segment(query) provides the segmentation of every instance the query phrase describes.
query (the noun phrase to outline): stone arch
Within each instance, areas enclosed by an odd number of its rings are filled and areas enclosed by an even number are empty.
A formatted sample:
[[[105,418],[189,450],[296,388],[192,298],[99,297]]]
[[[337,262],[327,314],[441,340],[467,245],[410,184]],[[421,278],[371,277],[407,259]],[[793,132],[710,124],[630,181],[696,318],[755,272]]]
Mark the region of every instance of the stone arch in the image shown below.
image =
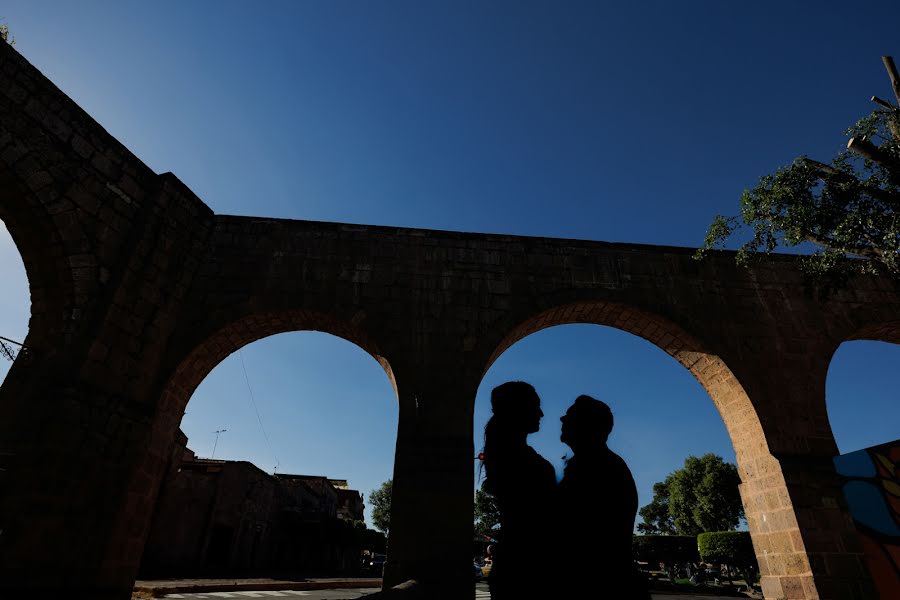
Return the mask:
[[[232,353],[253,342],[273,335],[295,331],[317,331],[334,335],[355,344],[371,355],[384,369],[396,393],[397,387],[391,366],[371,336],[354,324],[317,311],[297,309],[245,314],[213,324],[200,325],[189,338],[175,345],[167,365],[171,365],[164,379],[152,419],[149,438],[130,485],[128,498],[121,512],[130,517],[123,521],[124,528],[113,535],[114,539],[127,540],[127,547],[135,550],[134,563],[138,564],[149,530],[153,505],[170,462],[179,458],[171,456],[173,442],[187,403],[201,381],[223,360]],[[140,523],[140,527],[134,527],[135,519]]]
[[[59,230],[60,221],[66,222],[65,217],[54,218],[31,190],[8,169],[0,169],[0,216],[21,256],[28,281],[30,297],[30,315],[26,344],[32,351],[46,355],[52,353],[54,348],[62,344],[59,338],[65,334],[76,304],[75,283],[72,260],[65,255],[63,242],[66,236]]]
[[[859,340],[880,341],[897,344],[900,344],[900,320],[887,320],[885,321],[870,323],[860,327],[854,332],[842,341],[852,341]]]
[[[750,378],[743,383],[711,345],[668,316],[636,304],[602,298],[573,298],[570,294],[564,301],[553,302],[546,298],[539,302],[540,306],[517,311],[515,320],[506,320],[493,328],[492,347],[487,351],[484,372],[506,348],[527,335],[555,325],[589,323],[613,327],[641,337],[659,347],[690,371],[711,397],[724,421],[735,449],[741,481],[739,488],[760,571],[765,598],[793,597],[802,598],[849,597],[833,591],[845,585],[865,585],[865,579],[854,566],[858,558],[840,544],[845,538],[847,515],[842,513],[832,494],[833,469],[830,465],[831,455],[821,457],[810,452],[793,454],[770,448],[770,442],[779,443],[779,436],[783,434],[752,400],[750,394],[761,395],[757,402],[766,402],[769,389],[761,386],[752,369],[740,370]],[[846,561],[848,573],[832,566],[823,567],[829,560]],[[858,580],[845,581],[850,569]],[[849,553],[833,560],[834,553]],[[817,529],[821,523],[827,523],[822,532]],[[691,319],[689,311],[683,319]]]
[[[295,331],[317,331],[334,335],[353,343],[368,353],[382,366],[396,394],[397,384],[391,365],[372,338],[365,332],[351,323],[317,311],[299,309],[267,313],[251,314],[240,317],[214,328],[212,332],[190,345],[191,350],[178,361],[162,391],[160,409],[165,412],[171,409],[183,409],[195,389],[214,367],[232,353],[251,343],[273,335]]]
[[[840,332],[830,340],[830,344],[824,357],[824,367],[821,375],[823,392],[837,351],[844,342],[861,341],[870,341],[900,344],[900,321],[891,317],[883,318],[880,314],[867,319],[861,323],[850,320],[842,321]],[[824,392],[819,399],[821,412],[825,417],[825,426],[833,439],[835,455],[839,453],[836,440],[834,440],[832,421],[828,400]]]
[[[504,327],[499,327],[495,339],[500,338],[487,361],[482,376],[505,350],[524,337],[550,327],[567,324],[593,324],[611,327],[636,335],[659,347],[681,364],[697,379],[710,396],[722,417],[735,449],[744,481],[749,474],[743,467],[748,466],[762,454],[768,454],[768,447],[761,423],[747,393],[735,375],[722,358],[710,351],[701,341],[674,322],[656,313],[624,303],[597,299],[562,303],[550,308],[533,312],[531,316],[520,317],[516,324],[506,323]]]

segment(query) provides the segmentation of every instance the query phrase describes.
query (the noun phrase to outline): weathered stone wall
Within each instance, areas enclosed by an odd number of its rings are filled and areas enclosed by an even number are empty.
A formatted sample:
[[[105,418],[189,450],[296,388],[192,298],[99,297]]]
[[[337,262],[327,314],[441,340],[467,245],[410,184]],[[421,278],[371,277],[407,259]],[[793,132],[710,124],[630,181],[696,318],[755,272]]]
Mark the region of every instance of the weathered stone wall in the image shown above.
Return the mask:
[[[398,393],[399,417],[387,583],[416,577],[454,599],[472,595],[470,575],[473,402],[482,374],[504,349],[527,334],[556,324],[580,322],[611,326],[642,336],[672,355],[704,385],[722,415],[737,452],[742,495],[768,598],[866,599],[871,590],[858,540],[830,460],[837,452],[825,409],[825,375],[834,349],[848,338],[900,341],[900,288],[895,281],[864,277],[826,298],[809,291],[790,256],[766,259],[749,270],[735,268],[731,253],[719,253],[698,264],[688,249],[215,215],[172,175],[154,175],[7,45],[0,46],[0,214],[22,253],[31,286],[33,311],[28,340],[34,358],[15,363],[0,391],[0,591],[73,591],[97,597],[125,598],[139,563],[150,517],[184,407],[197,385],[227,355],[253,340],[284,331],[315,329],[344,337],[368,351],[384,366]]]

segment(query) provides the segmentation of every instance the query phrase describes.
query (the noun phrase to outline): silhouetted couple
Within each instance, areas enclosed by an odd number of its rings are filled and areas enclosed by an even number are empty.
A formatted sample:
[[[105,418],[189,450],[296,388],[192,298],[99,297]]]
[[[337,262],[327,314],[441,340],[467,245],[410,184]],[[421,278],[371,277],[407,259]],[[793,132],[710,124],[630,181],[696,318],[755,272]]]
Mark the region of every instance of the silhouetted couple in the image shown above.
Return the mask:
[[[638,501],[634,480],[625,462],[607,447],[607,439],[613,427],[612,413],[605,403],[585,395],[579,396],[561,419],[562,425],[561,440],[574,451],[558,486],[552,465],[527,444],[527,435],[538,431],[542,414],[539,395],[530,384],[518,381],[505,383],[495,388],[491,395],[492,416],[486,425],[484,443],[485,490],[494,495],[500,513],[501,539],[493,553],[493,565],[489,578],[492,600],[539,597],[562,597],[566,594],[593,598],[640,599],[650,598],[635,572],[632,556],[632,534]]]

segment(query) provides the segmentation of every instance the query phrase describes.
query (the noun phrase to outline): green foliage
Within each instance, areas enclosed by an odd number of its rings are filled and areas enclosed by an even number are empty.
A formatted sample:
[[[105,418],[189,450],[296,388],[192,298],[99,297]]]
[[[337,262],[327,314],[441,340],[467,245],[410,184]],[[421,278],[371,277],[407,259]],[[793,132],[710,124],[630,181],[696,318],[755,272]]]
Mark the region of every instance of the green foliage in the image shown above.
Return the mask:
[[[717,215],[709,228],[704,243],[694,256],[701,259],[709,249],[724,246],[726,240],[736,233],[749,234],[749,239],[739,248],[737,262],[746,266],[757,255],[770,253],[780,246],[791,247],[806,244],[814,251],[800,262],[806,272],[819,278],[827,275],[841,280],[852,273],[880,273],[900,277],[900,117],[900,108],[874,111],[847,130],[846,134],[854,139],[856,152],[842,151],[827,165],[802,156],[789,165],[761,178],[757,186],[742,193],[740,218]],[[866,146],[875,152],[866,152]]]
[[[381,532],[388,533],[390,522],[392,487],[392,480],[387,480],[377,489],[372,491],[369,495],[368,501],[372,507],[372,518],[374,527]]]
[[[652,502],[639,511],[644,520],[638,527],[639,531],[649,533],[676,533],[680,535],[695,536],[702,532],[734,530],[744,514],[738,490],[740,479],[736,467],[715,454],[707,454],[699,458],[691,456],[685,460],[684,467],[670,474],[665,481],[654,485],[654,497]]]
[[[481,490],[477,490],[475,494],[474,507],[474,519],[475,530],[476,534],[487,535],[494,537],[497,535],[497,528],[500,523],[500,511],[496,504],[495,497],[488,492]]]
[[[752,584],[755,579],[755,574],[758,570],[758,565],[752,544],[749,532],[726,531],[728,532],[708,532],[700,534],[697,539],[698,547],[700,556],[704,562],[715,564],[725,564],[736,568],[741,571],[743,577],[748,584]]]
[[[636,526],[640,533],[651,535],[655,534],[672,535],[676,533],[674,522],[669,511],[669,490],[670,476],[665,481],[656,483],[653,487],[653,498],[651,502],[640,509],[639,514],[644,521]]]
[[[707,532],[700,534],[697,538],[698,549],[700,556],[704,562],[715,564],[725,564],[733,566],[756,565],[756,559],[749,532],[741,531],[727,531],[723,532]]]
[[[0,24],[0,40],[9,44],[12,46],[15,46],[15,38],[10,35],[10,31],[8,25],[4,24]]]
[[[634,535],[633,540],[633,553],[636,560],[653,564],[662,562],[671,565],[678,563],[691,563],[699,561],[697,538],[692,536],[656,535]]]

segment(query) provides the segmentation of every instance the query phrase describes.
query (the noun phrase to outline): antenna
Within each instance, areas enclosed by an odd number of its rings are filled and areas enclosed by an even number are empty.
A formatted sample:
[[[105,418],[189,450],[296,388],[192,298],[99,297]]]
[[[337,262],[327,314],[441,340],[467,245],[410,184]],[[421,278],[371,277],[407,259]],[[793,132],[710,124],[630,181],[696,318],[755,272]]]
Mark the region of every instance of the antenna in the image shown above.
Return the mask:
[[[211,458],[214,458],[216,448],[219,437],[220,434],[225,432],[228,430],[226,429],[221,429],[213,432],[216,436]]]

